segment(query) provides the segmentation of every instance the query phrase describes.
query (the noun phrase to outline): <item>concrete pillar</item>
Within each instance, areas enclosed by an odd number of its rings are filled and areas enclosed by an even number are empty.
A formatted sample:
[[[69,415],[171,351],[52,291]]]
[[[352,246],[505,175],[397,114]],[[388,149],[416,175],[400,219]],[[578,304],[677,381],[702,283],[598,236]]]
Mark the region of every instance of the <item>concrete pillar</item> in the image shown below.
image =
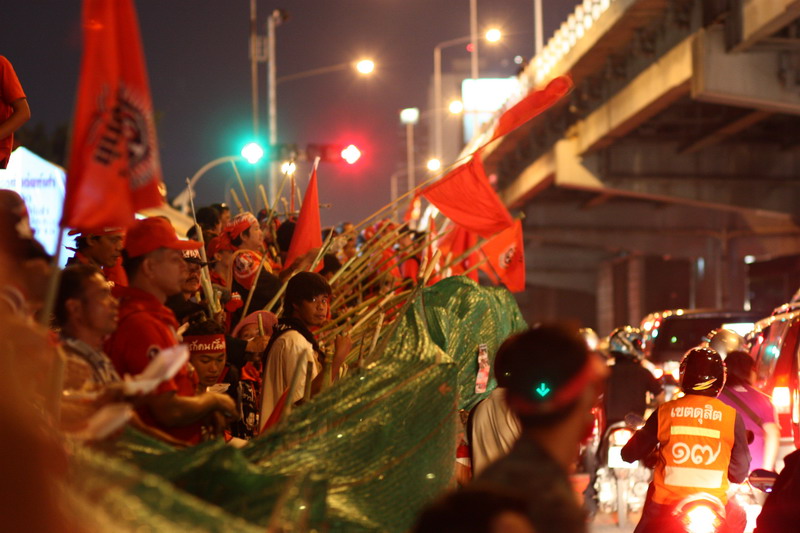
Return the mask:
[[[598,333],[601,337],[607,335],[616,326],[614,314],[613,295],[613,273],[611,261],[604,261],[598,265],[597,286],[597,301],[596,299]]]

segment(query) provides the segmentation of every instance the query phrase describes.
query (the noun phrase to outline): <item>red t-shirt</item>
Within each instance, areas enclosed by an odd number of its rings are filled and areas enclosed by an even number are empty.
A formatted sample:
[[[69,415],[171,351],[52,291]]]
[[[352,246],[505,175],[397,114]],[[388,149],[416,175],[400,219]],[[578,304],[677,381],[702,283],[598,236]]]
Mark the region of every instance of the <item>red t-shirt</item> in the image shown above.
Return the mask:
[[[0,123],[4,122],[12,115],[13,111],[12,103],[20,99],[26,98],[25,94],[11,64],[4,56],[0,56]],[[0,140],[0,169],[6,168],[11,151],[13,148],[13,134]]]
[[[132,376],[141,373],[158,351],[178,344],[175,332],[179,325],[172,311],[151,294],[140,289],[115,285],[113,294],[120,299],[118,328],[105,343],[105,349],[120,376],[127,374]],[[145,423],[163,430],[176,438],[195,443],[200,442],[200,425],[196,423],[185,427],[169,428],[159,424],[148,408],[144,407],[137,410]],[[193,396],[195,392],[195,384],[185,364],[175,377],[160,384],[154,394],[159,394],[172,391],[181,396]]]

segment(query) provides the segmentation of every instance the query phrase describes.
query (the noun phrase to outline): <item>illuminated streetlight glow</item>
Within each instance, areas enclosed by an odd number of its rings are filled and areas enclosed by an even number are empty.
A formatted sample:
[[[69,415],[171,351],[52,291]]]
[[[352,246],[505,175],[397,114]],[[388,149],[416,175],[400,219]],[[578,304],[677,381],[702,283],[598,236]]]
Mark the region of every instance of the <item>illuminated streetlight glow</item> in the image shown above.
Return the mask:
[[[375,65],[373,61],[369,59],[362,59],[356,63],[356,69],[359,73],[364,74],[369,74],[374,71]]]
[[[361,152],[355,145],[351,144],[344,149],[341,153],[341,157],[349,164],[353,164],[359,160],[361,156]]]
[[[286,161],[282,163],[281,168],[281,172],[286,175],[294,175],[294,174],[296,170],[296,164],[292,161]]]
[[[454,100],[449,103],[448,109],[451,114],[458,114],[462,113],[464,109],[463,102],[460,100]]]
[[[417,123],[419,119],[420,112],[418,108],[406,108],[401,110],[400,115],[400,119],[403,124],[407,125],[411,124],[412,125]]]
[[[249,163],[254,164],[258,162],[264,155],[264,151],[261,146],[254,142],[252,142],[245,145],[242,149],[241,154]]]
[[[441,169],[441,161],[437,158],[432,158],[427,161],[427,169],[432,172],[435,172]]]
[[[485,39],[489,42],[498,42],[502,37],[502,31],[496,28],[492,28],[487,31],[485,35]]]

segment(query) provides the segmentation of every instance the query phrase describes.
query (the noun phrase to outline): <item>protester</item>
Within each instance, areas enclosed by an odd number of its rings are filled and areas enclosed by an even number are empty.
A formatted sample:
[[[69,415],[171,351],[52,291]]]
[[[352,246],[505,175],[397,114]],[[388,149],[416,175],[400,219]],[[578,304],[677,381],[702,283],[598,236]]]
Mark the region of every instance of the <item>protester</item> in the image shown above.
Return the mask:
[[[201,287],[201,271],[204,264],[201,258],[198,250],[182,250],[183,259],[186,265],[186,274],[181,284],[181,288],[180,292],[167,298],[166,302],[166,306],[173,311],[179,323],[183,324],[187,322],[194,316],[201,314],[205,314],[209,319],[207,305],[201,304],[199,294]]]
[[[499,349],[495,361],[495,374],[502,376],[506,386],[506,403],[519,420],[522,429],[520,437],[507,455],[486,467],[473,484],[477,488],[501,487],[525,500],[527,515],[537,532],[553,532],[566,533],[586,531],[585,518],[570,482],[568,474],[577,457],[579,443],[594,423],[590,408],[598,401],[600,390],[607,373],[606,365],[595,355],[589,352],[583,340],[577,332],[559,325],[540,325],[507,339]]]
[[[13,148],[13,134],[30,119],[31,113],[26,96],[10,61],[5,56],[0,56],[0,169],[7,168],[11,152]]]
[[[273,329],[273,335],[267,350],[267,356],[263,379],[262,422],[267,419],[292,382],[296,369],[300,365],[299,376],[295,390],[289,395],[289,402],[294,403],[303,399],[306,380],[306,365],[311,362],[311,393],[314,394],[321,389],[324,376],[323,365],[327,360],[330,365],[330,380],[337,379],[342,365],[352,346],[351,340],[347,334],[338,335],[334,340],[335,347],[333,357],[328,359],[321,349],[310,328],[322,327],[328,319],[332,294],[330,286],[320,274],[308,272],[300,272],[291,278],[287,285],[283,305],[284,314]]]
[[[177,345],[176,331],[178,324],[173,313],[163,305],[168,297],[179,293],[187,270],[180,251],[198,249],[201,244],[191,241],[180,241],[168,221],[158,216],[138,221],[127,232],[123,262],[131,286],[120,290],[120,315],[118,328],[106,343],[106,348],[119,374],[136,375],[143,371],[150,359],[160,350]],[[174,378],[161,384],[154,393],[144,398],[140,414],[145,423],[162,429],[178,439],[197,444],[202,437],[199,421],[211,413],[220,412],[235,416],[236,410],[234,402],[226,395],[215,393],[196,394],[185,366]]]
[[[218,214],[220,223],[220,227],[223,229],[227,226],[230,221],[231,215],[230,208],[224,203],[216,203],[209,206],[219,213]]]
[[[108,227],[90,232],[75,230],[70,231],[68,235],[77,235],[75,252],[74,256],[68,259],[67,265],[82,264],[92,265],[101,270],[106,279],[114,284],[127,285],[127,278],[121,263],[121,256],[124,240],[124,232],[123,228]]]
[[[255,217],[250,213],[243,213],[238,215],[228,224],[225,231],[231,243],[236,249],[232,258],[231,289],[240,295],[241,301],[246,302],[252,289],[253,295],[248,310],[263,309],[273,298],[280,288],[281,280],[273,273],[271,268],[263,256],[263,233]],[[238,323],[243,308],[233,313],[233,324]]]
[[[63,349],[66,359],[63,387],[66,392],[97,393],[97,400],[87,401],[79,397],[72,403],[70,394],[63,399],[61,412],[62,425],[77,427],[107,402],[125,400],[122,380],[108,357],[103,351],[103,342],[116,329],[118,318],[118,300],[112,295],[110,285],[99,270],[91,265],[70,265],[61,273],[60,284],[54,308],[55,323],[59,326]],[[185,443],[156,428],[145,424],[135,412],[130,425],[149,435],[176,446],[184,446]]]

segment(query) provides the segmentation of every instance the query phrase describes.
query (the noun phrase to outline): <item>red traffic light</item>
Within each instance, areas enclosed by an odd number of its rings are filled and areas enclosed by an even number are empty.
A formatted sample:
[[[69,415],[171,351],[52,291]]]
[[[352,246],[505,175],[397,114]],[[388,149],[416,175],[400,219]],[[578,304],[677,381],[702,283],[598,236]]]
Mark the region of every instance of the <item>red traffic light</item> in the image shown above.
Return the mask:
[[[351,165],[355,163],[361,158],[361,152],[355,145],[351,144],[342,150],[340,155],[344,161]]]

